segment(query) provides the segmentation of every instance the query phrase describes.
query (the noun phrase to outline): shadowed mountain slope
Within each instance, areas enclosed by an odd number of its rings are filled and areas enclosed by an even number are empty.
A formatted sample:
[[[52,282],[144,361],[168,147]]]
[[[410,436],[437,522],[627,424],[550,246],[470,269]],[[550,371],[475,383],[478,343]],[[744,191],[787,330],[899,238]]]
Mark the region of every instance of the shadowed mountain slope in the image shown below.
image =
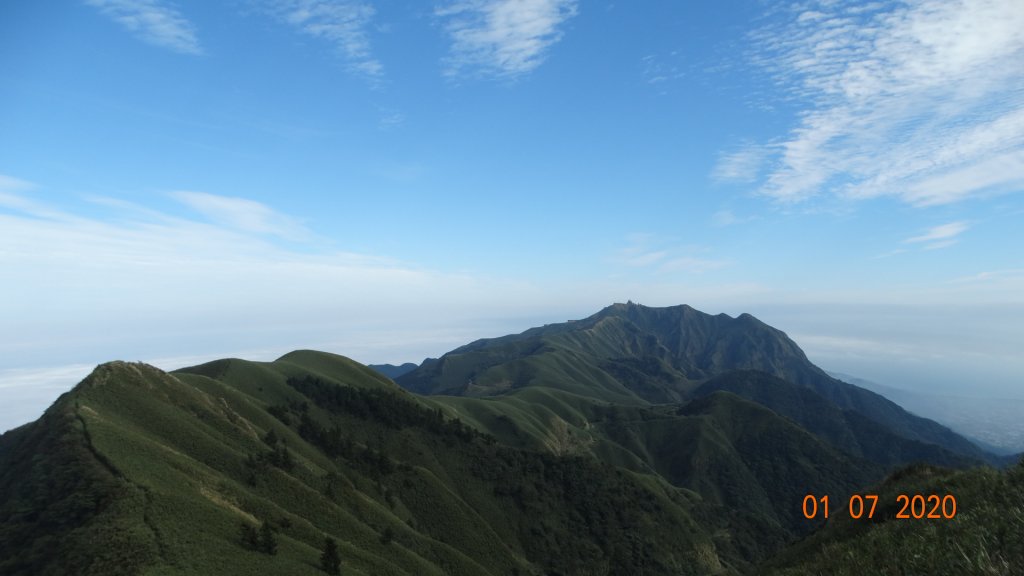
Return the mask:
[[[320,549],[327,535],[338,540],[345,574],[526,574],[633,573],[641,566],[649,574],[731,573],[745,562],[733,543],[711,538],[718,529],[755,539],[754,529],[732,524],[716,506],[653,475],[640,475],[587,457],[528,451],[506,446],[421,401],[369,369],[341,357],[303,351],[266,364],[227,359],[167,374],[147,365],[118,362],[103,365],[49,409],[41,420],[0,437],[0,574],[245,574],[260,573],[317,574]],[[269,556],[240,535],[240,527],[265,525],[276,541],[276,554]]]
[[[372,364],[367,366],[372,369],[391,379],[395,379],[417,368],[419,365],[412,363],[405,363],[401,365],[385,364]]]
[[[909,413],[880,395],[833,378],[809,361],[801,349],[784,333],[745,313],[736,318],[722,314],[711,316],[684,305],[657,309],[631,303],[612,305],[586,319],[530,329],[520,334],[476,341],[428,362],[395,380],[404,387],[416,393],[481,397],[498,395],[526,387],[544,386],[621,405],[644,405],[681,402],[692,398],[696,389],[708,380],[735,370],[760,371],[811,390],[841,410],[855,412],[903,438],[936,445],[969,458],[992,461],[992,456],[946,427]]]
[[[890,467],[911,462],[927,462],[943,466],[962,467],[981,464],[981,460],[953,452],[938,445],[905,438],[854,410],[842,410],[811,389],[793,384],[764,372],[750,371],[735,371],[716,376],[695,389],[695,395],[700,396],[718,391],[728,391],[760,404],[792,420],[807,430],[847,453]]]

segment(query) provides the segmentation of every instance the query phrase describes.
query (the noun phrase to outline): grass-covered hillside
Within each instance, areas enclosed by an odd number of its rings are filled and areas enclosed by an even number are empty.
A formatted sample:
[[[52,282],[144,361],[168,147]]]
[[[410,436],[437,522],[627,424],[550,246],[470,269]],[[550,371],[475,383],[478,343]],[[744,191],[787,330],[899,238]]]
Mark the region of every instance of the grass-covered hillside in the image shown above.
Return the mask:
[[[747,313],[735,318],[723,314],[709,315],[687,306],[656,308],[631,303],[612,305],[585,319],[533,328],[520,334],[476,341],[446,354],[398,377],[396,381],[408,390],[425,394],[476,397],[497,396],[528,387],[550,388],[619,405],[641,406],[685,402],[702,393],[696,389],[714,378],[739,370],[761,372],[811,391],[841,411],[853,412],[902,438],[942,447],[970,460],[996,462],[994,457],[942,425],[909,413],[878,394],[835,379],[809,361],[801,349],[784,332],[767,325]],[[889,463],[913,462],[917,452],[909,446],[905,454],[888,454]],[[942,463],[954,463],[948,453]]]
[[[117,362],[101,366],[73,391],[62,397],[40,421],[4,435],[0,444],[0,574],[318,574],[326,538],[336,540],[344,574],[623,574],[729,573],[744,563],[735,547],[715,545],[714,530],[728,526],[718,511],[691,491],[674,487],[655,475],[638,474],[585,457],[509,447],[426,404],[364,367],[337,356],[299,351],[270,364],[226,360],[167,374],[146,365]]]
[[[943,428],[820,373],[784,334],[749,317],[708,316],[687,307],[655,309],[630,304],[613,306],[590,318],[469,345],[399,376],[400,384],[432,395],[412,393],[376,371],[340,356],[314,351],[295,351],[269,363],[227,359],[166,373],[142,363],[105,363],[52,406],[40,420],[0,436],[0,575],[336,574],[391,575],[693,575],[890,573],[895,574],[1011,574],[1020,566],[1021,468],[1002,473],[981,466],[984,453]],[[898,492],[956,494],[960,512],[950,521],[890,521]],[[829,495],[834,504],[873,489],[885,502],[872,522],[849,520],[838,508],[829,519],[805,517],[801,507],[807,494]],[[921,551],[941,547],[935,561]]]
[[[852,519],[846,507],[840,507],[824,529],[796,545],[763,567],[762,573],[771,576],[858,576],[869,574],[884,576],[915,575],[1014,576],[1024,573],[1024,462],[1002,472],[989,468],[955,471],[917,465],[893,475],[883,483],[863,491],[880,496],[872,521]],[[898,499],[900,495],[955,497],[957,506],[954,518],[926,518],[933,508],[927,502],[920,519]],[[902,512],[911,518],[896,518]],[[945,516],[940,508],[935,515]],[[951,504],[945,511],[952,512]]]

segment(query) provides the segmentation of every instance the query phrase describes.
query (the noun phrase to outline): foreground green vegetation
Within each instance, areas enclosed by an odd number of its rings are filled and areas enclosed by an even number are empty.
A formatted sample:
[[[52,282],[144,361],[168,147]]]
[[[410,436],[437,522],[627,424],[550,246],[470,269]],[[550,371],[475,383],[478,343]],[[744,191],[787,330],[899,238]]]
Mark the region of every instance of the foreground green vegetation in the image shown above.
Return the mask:
[[[1021,469],[1000,473],[980,466],[979,452],[947,430],[823,376],[785,335],[750,318],[709,317],[686,307],[661,309],[615,305],[590,319],[469,345],[399,378],[409,388],[453,394],[419,396],[354,361],[327,353],[298,350],[270,363],[227,359],[166,373],[144,364],[106,363],[54,404],[39,421],[0,436],[0,574],[310,574],[438,575],[777,574],[1008,574],[1021,565]],[[827,494],[836,503],[867,489],[882,495],[879,511],[871,522],[850,520],[839,510],[829,518],[804,518],[800,505],[807,494]],[[952,521],[892,520],[896,493],[956,494],[960,511]],[[919,460],[968,470],[904,465]]]
[[[54,406],[43,420],[5,436],[0,571],[5,574],[249,574],[269,570],[292,574],[321,574],[325,540],[334,539],[344,574],[535,574],[630,573],[641,569],[650,574],[729,573],[728,555],[720,553],[700,518],[716,518],[715,511],[692,492],[582,456],[564,456],[509,447],[427,405],[355,363],[330,355],[298,352],[272,364],[223,361],[169,375],[144,365],[120,363],[105,364]]]
[[[777,576],[814,576],[825,574],[840,576],[926,574],[1017,576],[1024,568],[1024,462],[1006,471],[998,471],[988,468],[965,471],[953,471],[923,466],[912,467],[894,475],[881,485],[864,491],[880,495],[873,521],[851,519],[848,509],[840,508],[826,528],[788,550],[764,568],[764,573]],[[957,513],[953,519],[896,518],[904,506],[897,501],[900,495],[954,495],[957,501]]]

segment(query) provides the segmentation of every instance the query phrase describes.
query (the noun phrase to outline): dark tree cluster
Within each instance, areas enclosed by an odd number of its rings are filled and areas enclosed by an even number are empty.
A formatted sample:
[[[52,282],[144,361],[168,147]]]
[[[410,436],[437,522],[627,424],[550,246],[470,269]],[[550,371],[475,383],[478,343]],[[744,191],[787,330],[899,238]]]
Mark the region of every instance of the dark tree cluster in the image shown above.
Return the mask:
[[[299,435],[306,441],[320,449],[327,455],[333,458],[340,457],[375,480],[392,473],[396,470],[396,464],[384,451],[354,443],[343,431],[341,427],[337,425],[326,427],[315,420],[309,415],[308,410],[300,410],[297,415]],[[251,468],[265,467],[269,464],[287,471],[293,467],[293,458],[282,442],[275,444],[272,451],[255,458],[250,456],[247,465]],[[294,410],[298,409],[295,405],[289,406],[271,406],[268,411],[276,415],[285,415],[284,421],[293,421]]]
[[[326,537],[323,551],[320,560],[322,570],[326,573],[333,576],[340,576],[341,572],[340,568],[341,562],[339,551],[336,541],[330,537]]]
[[[287,384],[308,397],[325,410],[338,414],[348,414],[358,418],[370,420],[393,429],[401,429],[407,427],[418,427],[440,435],[453,436],[467,441],[481,434],[458,419],[446,419],[439,409],[432,410],[406,398],[399,393],[386,390],[357,388],[352,386],[341,386],[309,375],[298,378],[288,378]]]
[[[286,405],[272,405],[267,408],[268,413],[269,413],[287,426],[292,426],[291,417],[289,413],[289,407]]]
[[[542,565],[553,574],[587,573],[604,564],[613,574],[640,574],[650,567],[652,551],[658,544],[651,542],[652,532],[642,519],[661,512],[661,504],[621,471],[584,457],[561,457],[550,454],[509,449],[501,446],[488,446],[473,455],[469,472],[492,487],[494,495],[520,510],[519,534],[528,557]]]
[[[246,460],[246,466],[248,470],[248,481],[249,485],[255,485],[258,477],[266,473],[269,467],[273,466],[287,472],[291,472],[294,468],[294,457],[284,441],[278,441],[272,429],[264,440],[271,446],[269,451],[260,453],[256,455],[249,454]]]
[[[413,426],[434,439],[430,444],[464,463],[475,485],[487,486],[507,510],[527,557],[554,575],[607,571],[618,574],[636,574],[669,570],[652,559],[656,551],[672,544],[659,539],[659,534],[683,529],[661,510],[662,503],[624,472],[586,457],[561,457],[547,453],[518,450],[497,444],[458,420],[446,419],[442,411],[429,409],[392,391],[355,388],[308,376],[289,379],[287,383],[310,400],[271,407],[270,413],[328,456],[345,459],[351,467],[376,480],[403,469],[382,450],[354,441],[344,427],[353,424],[344,420],[354,418],[395,430]],[[345,419],[319,419],[310,404]],[[397,537],[393,530],[384,529],[379,538],[385,545]],[[653,516],[662,520],[665,526],[655,529],[648,520]],[[333,498],[334,484],[328,476],[324,490]],[[395,498],[388,489],[380,488],[390,505]],[[323,569],[330,574],[330,567],[322,562]]]
[[[252,550],[264,553],[270,555],[276,555],[277,551],[277,543],[273,528],[267,520],[262,523],[259,529],[246,521],[242,521],[240,528],[240,536],[243,545]]]
[[[446,439],[467,442],[480,437],[493,443],[493,438],[481,434],[458,419],[446,419],[439,409],[428,409],[392,391],[368,389],[340,385],[310,376],[288,378],[287,383],[313,401],[318,406],[334,414],[351,416],[395,429],[410,427],[420,428]],[[379,479],[394,472],[397,465],[383,450],[354,443],[339,424],[325,426],[310,415],[310,403],[293,401],[288,404],[269,406],[268,412],[288,427],[296,425],[300,436],[332,458],[341,457],[372,478]],[[272,431],[263,439],[274,451],[249,464],[256,465],[266,463],[289,471],[292,464],[291,455],[281,444],[276,433]]]

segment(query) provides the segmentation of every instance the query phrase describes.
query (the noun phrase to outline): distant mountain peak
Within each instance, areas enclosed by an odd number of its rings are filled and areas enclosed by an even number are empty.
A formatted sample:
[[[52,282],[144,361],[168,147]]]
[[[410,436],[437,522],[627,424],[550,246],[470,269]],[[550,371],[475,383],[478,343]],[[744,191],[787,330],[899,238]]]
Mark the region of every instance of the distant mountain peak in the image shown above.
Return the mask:
[[[497,396],[530,387],[548,387],[611,403],[658,404],[687,401],[697,387],[717,376],[736,370],[756,370],[814,391],[843,410],[858,410],[907,439],[939,444],[972,457],[984,458],[985,454],[947,429],[912,415],[877,394],[834,379],[810,361],[800,347],[782,331],[745,312],[734,318],[725,314],[710,315],[683,304],[667,307],[651,307],[629,301],[613,304],[582,320],[533,328],[518,334],[481,340],[454,350],[395,379],[402,386],[417,393],[465,396]]]
[[[88,376],[72,390],[100,387],[115,381],[119,384],[133,384],[137,385],[147,383],[152,387],[154,378],[158,379],[167,376],[165,372],[151,365],[141,362],[135,362],[117,360],[98,364]]]

